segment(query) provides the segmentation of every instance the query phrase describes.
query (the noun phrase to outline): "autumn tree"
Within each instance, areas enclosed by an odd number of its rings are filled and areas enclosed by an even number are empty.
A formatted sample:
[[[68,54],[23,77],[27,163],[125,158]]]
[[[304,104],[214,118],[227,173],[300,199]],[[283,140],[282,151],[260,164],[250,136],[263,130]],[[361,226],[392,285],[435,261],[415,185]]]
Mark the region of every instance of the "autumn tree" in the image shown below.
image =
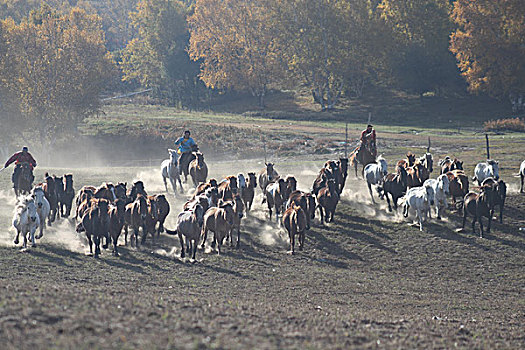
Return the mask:
[[[281,63],[280,54],[276,47],[275,39],[278,34],[276,28],[270,19],[265,0],[197,0],[194,14],[189,18],[190,30],[190,37],[189,54],[192,59],[201,62],[200,78],[208,87],[216,89],[234,89],[240,91],[248,91],[258,98],[260,107],[264,106],[264,98],[269,88],[279,80]]]
[[[132,24],[137,34],[128,44],[123,52],[121,65],[125,81],[137,81],[143,86],[153,88],[162,97],[172,104],[196,104],[192,100],[198,93],[199,86],[196,77],[198,73],[198,66],[190,60],[186,51],[189,36],[186,19],[187,8],[182,2],[175,0],[142,0],[138,4],[135,12],[131,13]]]
[[[8,44],[2,58],[0,77],[4,92],[13,100],[24,119],[24,127],[21,131],[36,131],[42,145],[53,143],[58,134],[67,130],[74,130],[80,121],[100,109],[100,95],[110,84],[116,72],[114,64],[108,56],[104,43],[104,34],[101,28],[99,17],[76,8],[66,13],[59,13],[44,4],[39,11],[35,11],[18,25],[11,18],[2,22],[3,35]]]
[[[455,26],[450,19],[451,6],[448,0],[382,0],[377,7],[379,15],[392,30],[392,38],[396,45],[396,49],[390,57],[390,67],[392,71],[395,86],[421,94],[428,91],[438,92],[443,88],[457,83],[458,72],[453,58],[448,49],[449,35]]]
[[[479,0],[473,1],[459,0],[455,2],[452,17],[459,27],[451,36],[450,45],[450,50],[455,54],[461,73],[466,80],[470,91],[475,93],[486,92],[497,98],[509,97],[512,101],[525,93],[525,8],[523,2],[519,0]]]

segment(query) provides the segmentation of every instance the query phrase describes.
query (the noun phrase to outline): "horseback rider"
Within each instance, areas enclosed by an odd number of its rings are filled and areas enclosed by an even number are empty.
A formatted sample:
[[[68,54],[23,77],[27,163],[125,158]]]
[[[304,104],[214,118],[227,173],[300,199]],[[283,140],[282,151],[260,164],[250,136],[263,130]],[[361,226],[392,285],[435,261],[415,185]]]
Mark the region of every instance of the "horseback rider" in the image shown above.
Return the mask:
[[[20,171],[22,164],[26,163],[30,165],[29,166],[31,171],[31,184],[35,178],[32,173],[37,164],[35,160],[28,150],[28,147],[24,146],[21,151],[17,152],[10,157],[5,164],[3,168],[6,168],[15,161],[15,168],[12,176],[12,180],[13,184],[16,184]]]
[[[373,126],[369,124],[366,129],[362,131],[360,139],[362,146],[363,144],[374,157],[377,157],[376,136],[376,133],[374,128],[373,130]]]
[[[188,159],[194,151],[198,150],[198,147],[194,140],[190,136],[190,131],[186,129],[182,137],[181,137],[175,141],[175,146],[179,145],[177,152],[179,155],[178,165],[179,169],[179,174],[182,175],[183,168],[182,166],[189,163]]]

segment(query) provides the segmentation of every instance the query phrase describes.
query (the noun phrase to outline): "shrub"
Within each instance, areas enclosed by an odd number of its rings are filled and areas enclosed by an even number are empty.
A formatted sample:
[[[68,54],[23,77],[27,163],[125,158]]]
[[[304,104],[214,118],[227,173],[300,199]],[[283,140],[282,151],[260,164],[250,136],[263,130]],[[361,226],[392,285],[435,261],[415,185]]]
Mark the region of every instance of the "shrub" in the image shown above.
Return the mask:
[[[486,121],[484,124],[484,131],[512,131],[525,132],[525,123],[522,119],[515,117],[517,118],[509,118],[501,119]]]

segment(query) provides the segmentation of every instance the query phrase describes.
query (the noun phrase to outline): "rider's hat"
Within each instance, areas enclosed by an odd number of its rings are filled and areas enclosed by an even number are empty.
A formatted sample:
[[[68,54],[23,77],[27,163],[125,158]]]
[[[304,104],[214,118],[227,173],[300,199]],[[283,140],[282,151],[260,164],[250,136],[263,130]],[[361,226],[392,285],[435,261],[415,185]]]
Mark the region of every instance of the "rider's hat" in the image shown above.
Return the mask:
[[[373,127],[371,124],[369,124],[368,123],[367,128],[371,127],[369,128]]]
[[[22,149],[22,151],[28,151],[28,147],[26,146],[25,145]]]
[[[190,134],[190,130],[185,130],[184,133],[185,135],[186,133]]]

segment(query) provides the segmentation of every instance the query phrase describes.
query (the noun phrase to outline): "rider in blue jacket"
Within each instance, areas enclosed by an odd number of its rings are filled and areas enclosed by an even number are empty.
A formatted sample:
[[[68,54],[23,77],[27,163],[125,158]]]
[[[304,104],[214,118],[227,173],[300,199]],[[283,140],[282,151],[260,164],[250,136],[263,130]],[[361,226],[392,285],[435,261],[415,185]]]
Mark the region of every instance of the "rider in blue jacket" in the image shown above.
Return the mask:
[[[190,131],[186,130],[183,137],[181,137],[175,141],[175,146],[180,146],[178,147],[179,159],[179,173],[182,175],[183,167],[189,165],[188,157],[190,157],[191,153],[196,150],[197,146],[194,140],[190,136]]]

